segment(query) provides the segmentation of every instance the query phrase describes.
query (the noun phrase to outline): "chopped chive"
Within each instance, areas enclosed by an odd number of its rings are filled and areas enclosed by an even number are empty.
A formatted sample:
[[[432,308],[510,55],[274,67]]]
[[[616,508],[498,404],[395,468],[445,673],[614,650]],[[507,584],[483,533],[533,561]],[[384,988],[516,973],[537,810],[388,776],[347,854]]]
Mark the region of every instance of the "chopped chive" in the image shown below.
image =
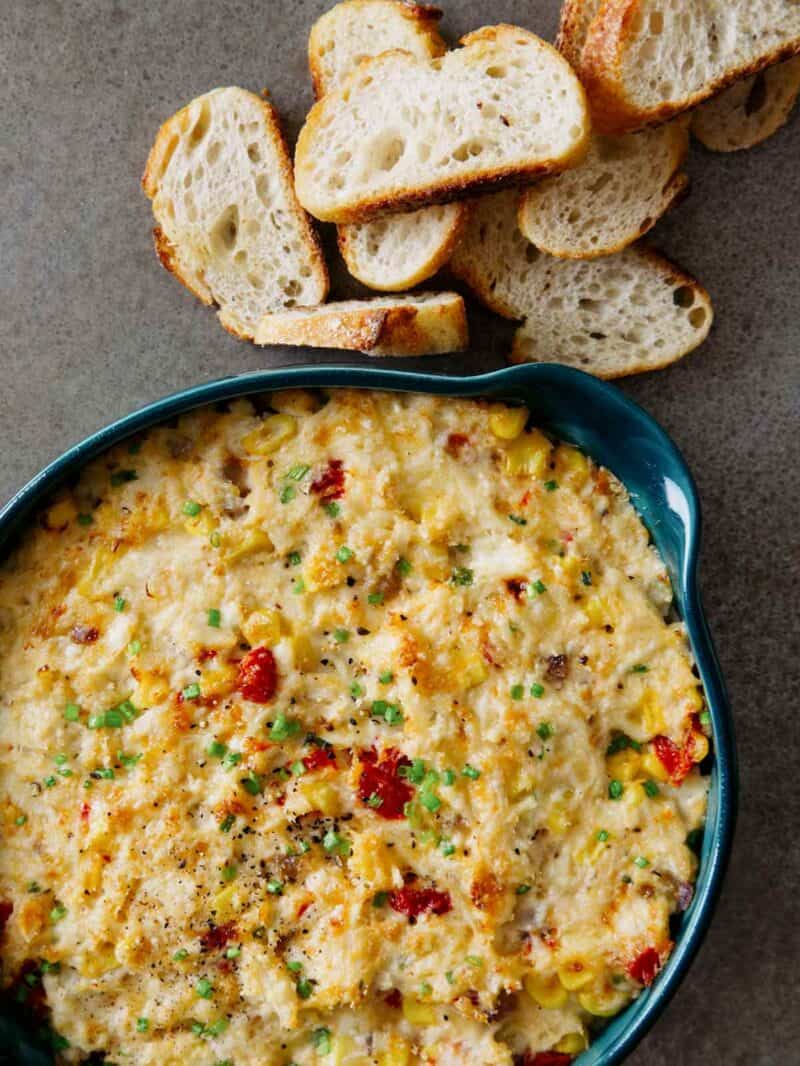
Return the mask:
[[[79,720],[80,713],[80,709],[79,705],[73,702],[68,702],[65,707],[63,714],[64,719],[67,721],[74,722]]]
[[[341,545],[335,553],[336,560],[341,563],[346,563],[353,558],[354,553],[347,545]]]
[[[182,961],[187,958],[189,953],[187,949],[181,948],[174,953],[172,957],[173,961]]]
[[[407,576],[411,573],[413,568],[411,563],[407,559],[400,557],[396,563],[396,567],[401,576]]]
[[[221,611],[215,607],[208,610],[207,619],[208,625],[213,628],[220,628],[221,622]]]
[[[228,833],[235,823],[235,816],[229,813],[219,824],[219,829],[224,833]]]
[[[279,495],[280,503],[286,504],[292,501],[296,496],[296,489],[290,485],[286,485],[282,487]]]
[[[132,657],[139,655],[141,653],[142,647],[141,641],[137,639],[130,641],[127,646],[127,650],[128,654]]]
[[[349,857],[350,851],[350,845],[347,840],[331,829],[325,835],[322,842],[324,850],[330,854],[334,853]]]
[[[252,771],[250,771],[247,776],[241,782],[242,786],[248,794],[255,796],[260,794],[262,790],[262,782],[259,776]]]
[[[544,487],[546,491],[551,492],[555,491],[558,487],[558,482],[554,480],[549,480],[544,482]]]
[[[330,1053],[332,1048],[331,1031],[327,1028],[321,1027],[314,1030],[311,1037],[313,1045],[319,1055],[326,1055]]]
[[[218,740],[213,740],[207,749],[207,754],[213,757],[221,758],[227,753],[227,746]]]
[[[544,696],[545,692],[544,686],[539,683],[535,683],[531,685],[530,694],[534,697],[538,699],[542,698]]]
[[[648,797],[653,798],[659,795],[660,790],[655,781],[649,779],[643,782],[643,788]]]
[[[242,759],[242,754],[239,752],[228,751],[223,758],[222,763],[223,767],[227,770],[232,769],[240,763]]]
[[[185,700],[193,700],[199,698],[201,694],[201,688],[199,684],[195,682],[183,688],[182,693]]]
[[[484,961],[482,957],[473,955],[466,955],[465,958],[465,962],[472,966],[477,967],[483,966]]]
[[[266,885],[266,890],[273,895],[283,895],[283,884],[279,881],[275,879],[270,879]]]
[[[296,985],[296,990],[299,997],[304,1000],[309,999],[313,992],[313,986],[311,981],[305,978],[298,981]]]
[[[612,779],[609,784],[608,789],[609,799],[616,800],[620,799],[624,791],[624,787],[621,781],[616,779]]]
[[[519,884],[515,890],[515,895],[521,896],[526,894],[531,891],[531,885],[526,883]]]
[[[514,684],[510,690],[510,694],[511,698],[515,700],[519,700],[523,698],[524,694],[524,686],[521,684]]]
[[[292,591],[296,594],[301,594],[305,592],[305,583],[303,578],[297,578],[294,582],[292,587]]]
[[[276,717],[270,729],[269,735],[271,740],[281,742],[297,734],[300,730],[300,723],[296,720],[288,718],[282,710]]]
[[[210,1036],[215,1037],[221,1035],[227,1028],[229,1024],[227,1018],[221,1017],[213,1023],[205,1028],[205,1033]],[[231,1066],[230,1060],[224,1060],[221,1066],[225,1066],[225,1061]],[[219,1064],[215,1064],[215,1066],[219,1066]]]
[[[542,741],[546,741],[552,737],[554,733],[554,730],[550,722],[541,722],[536,729],[537,734]]]
[[[608,841],[610,836],[609,831],[602,829],[597,832],[596,837],[597,841],[604,843]]]
[[[456,847],[451,841],[443,840],[440,844],[440,850],[442,855],[446,857],[452,856],[456,851]]]
[[[214,548],[218,548],[221,546],[222,540],[220,533],[217,531],[210,533],[209,540],[210,545]]]
[[[375,809],[380,808],[383,804],[383,800],[379,794],[374,791],[368,798],[366,802],[368,807]]]
[[[481,771],[466,763],[462,770],[462,776],[475,780],[481,776]]]
[[[338,628],[333,631],[333,636],[336,643],[345,643],[349,641],[350,633],[346,628]]]
[[[385,891],[379,891],[373,896],[372,905],[377,908],[383,907],[386,903],[390,894]]]
[[[93,515],[86,513],[80,513],[77,517],[77,521],[79,525],[83,526],[87,526],[93,524]]]
[[[422,981],[420,985],[419,989],[421,996],[428,996],[432,994],[433,990],[432,986],[426,981]]]
[[[24,814],[19,814],[15,819],[15,825],[20,827],[26,824],[27,820],[27,816]]]
[[[61,904],[56,904],[51,910],[49,915],[50,921],[53,924],[57,923],[65,917],[67,913],[67,908]]]
[[[581,580],[584,586],[592,586],[592,577],[591,572],[587,571],[581,571]]]
[[[711,715],[709,710],[704,710],[699,714],[699,719],[701,726],[705,729],[711,729],[712,723]]]
[[[54,787],[57,783],[57,780],[55,776],[50,775],[44,779],[44,783],[45,787],[49,789]]]
[[[330,517],[335,518],[339,516],[341,511],[340,505],[333,501],[325,504],[324,509],[325,511]]]
[[[301,564],[301,553],[297,551],[290,551],[287,556],[287,561],[291,566],[295,566]]]
[[[225,957],[229,959],[235,959],[241,956],[241,945],[234,945],[227,948],[225,952]]]
[[[422,791],[419,795],[420,802],[426,809],[432,813],[438,811],[442,804],[442,801],[432,791]]]
[[[182,507],[182,513],[191,517],[195,517],[200,514],[202,508],[201,504],[193,500],[186,500]]]
[[[196,994],[201,998],[206,999],[210,999],[213,992],[213,986],[207,978],[203,977],[198,980],[195,987]]]
[[[650,864],[649,860],[643,856],[639,856],[634,859],[634,864],[641,869],[647,868]]]
[[[467,587],[472,585],[474,580],[474,571],[468,568],[459,566],[454,568],[450,580],[453,585],[458,586]]]
[[[310,466],[305,464],[296,464],[286,473],[286,477],[297,482],[301,481],[310,470]]]
[[[388,684],[392,682],[394,678],[393,672],[389,671],[385,671],[380,674],[378,679],[381,684]]]
[[[116,612],[120,613],[124,611],[127,604],[127,601],[121,596],[116,596],[113,603],[113,607]]]
[[[121,765],[125,766],[127,768],[133,768],[143,757],[143,753],[131,754],[127,754],[121,751],[117,753],[117,758]]]
[[[365,690],[360,684],[359,682],[355,681],[350,685],[350,694],[353,699],[357,699],[363,695]]]
[[[370,605],[383,605],[384,601],[384,594],[381,592],[375,592],[369,594],[367,598]]]
[[[531,586],[530,586],[536,594],[540,595],[546,592],[546,586],[541,579],[537,579],[537,580],[533,582]]]
[[[649,665],[640,663],[632,666],[631,668],[631,672],[636,673],[645,673],[649,671]]]
[[[444,785],[450,786],[454,784],[456,779],[456,775],[454,771],[450,769],[446,769],[442,774],[442,781]]]
[[[295,776],[303,776],[306,771],[306,767],[302,760],[297,760],[290,765],[291,773]]]
[[[138,1032],[143,1033],[147,1032],[149,1028],[149,1021],[146,1017],[141,1017],[137,1019],[136,1028]]]
[[[624,734],[619,734],[612,738],[606,751],[606,755],[610,756],[630,748],[637,752],[641,752],[642,748],[641,744]]]
[[[523,517],[513,514],[508,515],[509,520],[518,525],[523,526],[527,525],[527,520]]]

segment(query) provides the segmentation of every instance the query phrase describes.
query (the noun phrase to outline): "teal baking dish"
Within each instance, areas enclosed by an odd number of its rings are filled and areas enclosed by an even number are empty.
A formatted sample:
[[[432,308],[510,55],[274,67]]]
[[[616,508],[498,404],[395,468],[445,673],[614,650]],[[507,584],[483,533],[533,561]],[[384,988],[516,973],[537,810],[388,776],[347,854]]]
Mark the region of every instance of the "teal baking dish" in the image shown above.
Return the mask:
[[[132,434],[201,405],[229,400],[239,396],[291,387],[351,387],[493,399],[527,404],[537,424],[579,447],[615,473],[626,486],[668,568],[673,584],[677,611],[685,623],[712,718],[714,738],[708,818],[701,849],[701,865],[693,902],[675,924],[675,950],[653,986],[612,1022],[575,1061],[575,1066],[613,1066],[623,1060],[660,1016],[688,970],[710,924],[731,848],[737,807],[737,779],[735,741],[727,695],[701,604],[698,583],[701,517],[693,478],[676,446],[652,418],[614,387],[578,371],[551,364],[532,364],[467,378],[367,367],[339,366],[296,367],[249,373],[193,387],[149,405],[86,438],[48,466],[13,497],[0,512],[0,552],[5,553],[28,518],[63,480],[75,475],[86,462]],[[52,1062],[52,1051],[23,1029],[8,1007],[0,1016],[0,1050],[17,1062],[37,1066]]]

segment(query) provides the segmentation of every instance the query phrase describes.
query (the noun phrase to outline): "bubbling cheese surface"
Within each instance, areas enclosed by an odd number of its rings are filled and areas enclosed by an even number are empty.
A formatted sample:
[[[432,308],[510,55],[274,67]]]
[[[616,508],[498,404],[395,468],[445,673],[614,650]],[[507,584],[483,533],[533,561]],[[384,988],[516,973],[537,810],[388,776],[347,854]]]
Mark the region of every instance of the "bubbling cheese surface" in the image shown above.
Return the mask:
[[[575,450],[526,427],[527,411],[477,402],[336,390],[326,396],[294,391],[192,413],[100,458],[47,509],[0,572],[0,894],[3,982],[44,998],[69,1063],[101,1050],[114,1063],[257,1066],[386,1066],[566,1063],[655,976],[671,950],[669,918],[690,902],[697,861],[685,839],[703,824],[707,788],[697,766],[707,752],[702,701],[683,626],[668,619],[672,593],[665,569],[619,481]]]

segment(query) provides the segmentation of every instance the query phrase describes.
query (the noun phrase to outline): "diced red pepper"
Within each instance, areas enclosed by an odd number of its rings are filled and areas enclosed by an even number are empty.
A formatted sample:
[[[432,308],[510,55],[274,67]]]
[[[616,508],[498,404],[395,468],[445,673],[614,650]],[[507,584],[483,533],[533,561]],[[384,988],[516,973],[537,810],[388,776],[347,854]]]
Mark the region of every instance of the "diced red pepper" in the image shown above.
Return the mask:
[[[88,823],[90,817],[91,809],[91,805],[87,802],[81,803],[80,814],[80,820],[85,823]]]
[[[455,458],[459,457],[462,449],[469,443],[469,437],[461,433],[450,433],[445,444],[445,450],[447,454]]]
[[[453,909],[449,892],[428,888],[419,889],[408,886],[403,888],[389,893],[388,901],[392,909],[411,918],[415,918],[422,914],[427,913],[441,916]]]
[[[527,578],[511,578],[506,580],[505,584],[508,591],[517,602],[521,601],[523,594],[527,591],[528,583]]]
[[[374,749],[368,749],[361,752],[359,756],[362,768],[358,784],[358,794],[362,803],[374,810],[375,814],[387,820],[396,820],[404,818],[404,807],[413,797],[413,789],[399,773],[400,768],[411,766],[410,760],[401,752],[391,747],[383,753],[380,759]],[[370,797],[376,797],[373,803],[369,803]]]
[[[682,748],[667,737],[661,735],[654,737],[653,744],[656,755],[666,771],[673,785],[679,786],[689,773],[694,765],[694,761],[692,757],[693,747],[693,734],[689,733],[686,743]]]
[[[307,772],[311,772],[329,767],[336,768],[336,755],[332,748],[328,747],[314,747],[308,754],[303,756],[302,761]]]
[[[627,968],[628,975],[636,982],[647,987],[651,985],[660,969],[661,961],[659,952],[653,948],[647,948],[630,963]]]
[[[399,989],[393,988],[384,997],[384,1002],[389,1006],[398,1010],[402,1005],[402,995]]]
[[[318,478],[311,483],[311,492],[318,495],[322,504],[341,498],[344,494],[344,473],[342,460],[331,459]]]
[[[236,687],[245,699],[258,703],[266,703],[272,700],[276,692],[278,681],[277,667],[274,655],[270,649],[262,646],[252,649],[239,663]]]

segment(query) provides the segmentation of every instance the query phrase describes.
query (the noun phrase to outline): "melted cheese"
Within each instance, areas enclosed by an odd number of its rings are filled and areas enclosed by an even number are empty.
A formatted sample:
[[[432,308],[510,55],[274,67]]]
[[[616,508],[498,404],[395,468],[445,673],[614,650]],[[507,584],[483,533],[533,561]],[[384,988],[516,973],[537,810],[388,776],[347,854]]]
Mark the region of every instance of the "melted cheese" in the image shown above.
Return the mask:
[[[652,948],[663,962],[671,949],[668,922],[694,879],[696,861],[684,840],[704,819],[706,787],[696,768],[672,785],[651,743],[658,736],[703,757],[696,716],[703,706],[682,625],[671,621],[668,577],[620,483],[572,448],[553,444],[512,413],[477,402],[338,391],[324,401],[300,392],[193,413],[101,458],[44,515],[0,573],[0,781],[4,842],[0,858],[0,899],[14,904],[2,942],[3,978],[9,985],[27,959],[51,962],[43,979],[54,1027],[70,1041],[69,1061],[95,1049],[134,1064],[408,1066],[415,1063],[508,1066],[514,1054],[581,1047],[589,1020],[621,1009],[642,988],[633,961]],[[390,781],[406,798],[401,818],[382,817],[382,794],[360,795],[366,757],[383,765],[393,752],[404,768]],[[263,701],[242,693],[242,660],[254,646],[268,649],[277,672],[276,692]],[[427,891],[448,902],[408,920],[401,894]]]

